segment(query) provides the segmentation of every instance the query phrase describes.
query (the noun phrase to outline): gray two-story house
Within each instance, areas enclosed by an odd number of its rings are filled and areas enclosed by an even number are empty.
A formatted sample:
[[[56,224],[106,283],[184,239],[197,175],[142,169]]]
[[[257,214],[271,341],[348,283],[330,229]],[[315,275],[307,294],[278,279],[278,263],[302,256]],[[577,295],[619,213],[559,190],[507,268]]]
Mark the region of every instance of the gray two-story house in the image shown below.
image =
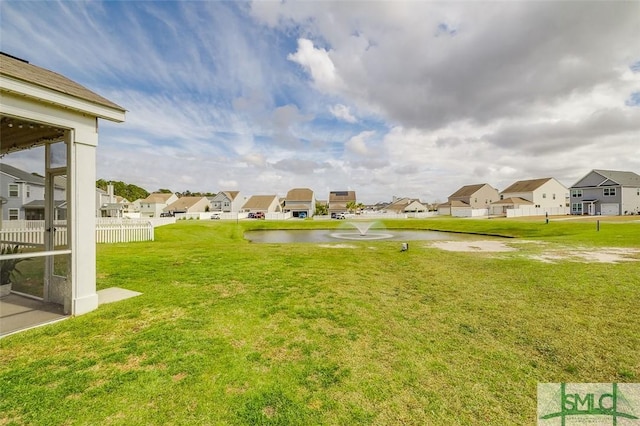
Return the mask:
[[[571,214],[578,215],[615,215],[640,214],[640,175],[627,171],[593,170],[570,187],[570,194]]]
[[[5,163],[0,163],[0,196],[2,200],[1,210],[2,220],[44,220],[45,181],[44,177],[27,172]],[[65,219],[64,205],[65,201],[65,190],[63,185],[59,185],[56,181],[54,197],[56,208],[55,219]]]

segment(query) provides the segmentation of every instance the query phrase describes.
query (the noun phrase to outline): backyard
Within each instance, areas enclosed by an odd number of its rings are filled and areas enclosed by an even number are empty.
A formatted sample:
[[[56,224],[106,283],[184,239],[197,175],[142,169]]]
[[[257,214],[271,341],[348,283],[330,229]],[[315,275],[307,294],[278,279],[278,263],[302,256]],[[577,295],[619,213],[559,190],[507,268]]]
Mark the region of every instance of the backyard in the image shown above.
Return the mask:
[[[387,229],[428,229],[474,233],[477,240],[455,246],[427,241],[413,241],[404,253],[397,241],[342,241],[331,244],[298,243],[280,244],[248,243],[242,235],[250,229],[313,229],[348,226],[342,221],[183,221],[156,229],[156,242],[98,245],[98,288],[120,287],[144,293],[140,296],[103,306],[88,314],[0,339],[0,424],[123,424],[225,424],[334,425],[377,424],[535,424],[537,384],[543,382],[640,382],[640,222],[634,217],[614,222],[587,220],[470,220],[445,218],[380,222]]]

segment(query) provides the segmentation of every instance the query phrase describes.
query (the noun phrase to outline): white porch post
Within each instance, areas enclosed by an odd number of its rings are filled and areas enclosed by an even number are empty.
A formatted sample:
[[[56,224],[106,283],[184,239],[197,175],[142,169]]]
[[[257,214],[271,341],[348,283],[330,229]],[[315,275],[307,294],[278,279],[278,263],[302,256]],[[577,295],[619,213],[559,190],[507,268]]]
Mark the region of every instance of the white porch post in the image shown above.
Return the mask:
[[[71,185],[70,210],[71,216],[67,221],[73,225],[69,230],[72,253],[72,315],[79,315],[92,311],[98,307],[98,296],[96,292],[96,243],[95,218],[96,192],[95,188],[96,174],[96,148],[98,140],[97,119],[93,131],[86,129],[71,132],[70,179]]]

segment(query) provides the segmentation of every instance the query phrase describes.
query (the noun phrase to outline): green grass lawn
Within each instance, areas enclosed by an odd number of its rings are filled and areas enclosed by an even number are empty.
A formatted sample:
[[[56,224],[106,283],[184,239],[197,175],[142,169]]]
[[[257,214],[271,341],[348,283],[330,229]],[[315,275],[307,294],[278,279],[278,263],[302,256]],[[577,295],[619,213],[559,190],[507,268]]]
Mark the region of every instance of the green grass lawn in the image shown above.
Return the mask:
[[[498,253],[442,251],[426,242],[412,242],[410,251],[400,252],[400,243],[380,241],[329,245],[307,244],[253,244],[242,239],[245,229],[338,227],[338,221],[241,222],[185,221],[156,229],[156,242],[98,246],[98,288],[121,287],[142,292],[141,296],[100,307],[95,312],[0,340],[0,424],[182,425],[235,424],[317,425],[396,424],[535,424],[536,388],[538,382],[640,382],[640,262],[590,263],[560,259],[552,263],[531,259],[543,250],[556,249],[566,253],[578,248],[597,251],[605,247],[640,248],[640,222],[602,222],[598,232],[594,221],[492,220],[428,219],[383,222],[387,229],[414,228],[511,236],[517,251]]]

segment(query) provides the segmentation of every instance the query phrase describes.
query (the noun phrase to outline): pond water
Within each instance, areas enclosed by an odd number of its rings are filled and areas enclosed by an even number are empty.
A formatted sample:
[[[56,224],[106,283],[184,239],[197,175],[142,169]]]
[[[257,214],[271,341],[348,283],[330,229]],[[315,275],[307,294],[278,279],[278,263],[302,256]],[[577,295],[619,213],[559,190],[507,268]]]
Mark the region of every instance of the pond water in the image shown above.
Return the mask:
[[[301,243],[306,242],[317,243],[344,242],[345,240],[354,241],[386,241],[449,240],[449,241],[469,239],[469,235],[456,233],[420,230],[399,230],[371,229],[363,234],[354,229],[335,229],[333,230],[273,230],[247,231],[244,236],[247,240],[257,243]]]

